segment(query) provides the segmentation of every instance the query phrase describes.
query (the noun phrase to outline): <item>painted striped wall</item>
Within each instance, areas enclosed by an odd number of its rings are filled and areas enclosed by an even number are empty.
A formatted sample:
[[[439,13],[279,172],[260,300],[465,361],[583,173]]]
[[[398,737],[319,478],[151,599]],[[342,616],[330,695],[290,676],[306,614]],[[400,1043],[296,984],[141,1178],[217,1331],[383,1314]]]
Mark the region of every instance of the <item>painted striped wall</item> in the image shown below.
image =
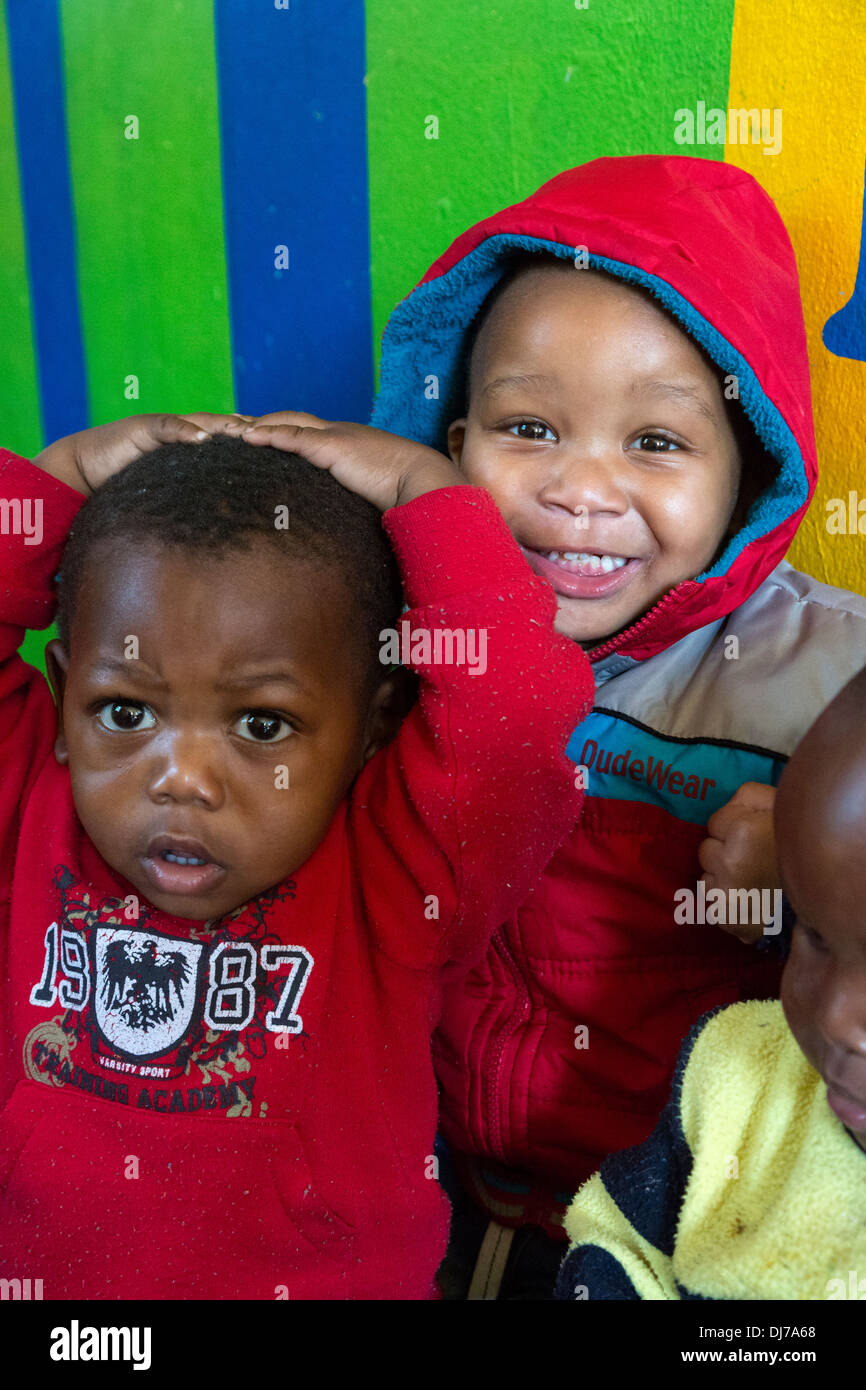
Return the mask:
[[[790,558],[828,581],[862,589],[858,538],[826,537],[822,500],[865,485],[863,423],[866,413],[866,265],[856,295],[866,157],[866,13],[860,0],[654,0],[299,0],[0,0],[0,397],[3,444],[28,454],[62,433],[138,411],[236,408],[250,413],[296,405],[330,417],[367,419],[372,399],[377,342],[389,310],[464,226],[525,195],[559,170],[603,154],[668,151],[731,159],[756,175],[780,206],[799,256],[814,375],[823,492]],[[758,145],[682,147],[674,142],[676,109],[711,105],[783,108],[783,151],[767,157]]]

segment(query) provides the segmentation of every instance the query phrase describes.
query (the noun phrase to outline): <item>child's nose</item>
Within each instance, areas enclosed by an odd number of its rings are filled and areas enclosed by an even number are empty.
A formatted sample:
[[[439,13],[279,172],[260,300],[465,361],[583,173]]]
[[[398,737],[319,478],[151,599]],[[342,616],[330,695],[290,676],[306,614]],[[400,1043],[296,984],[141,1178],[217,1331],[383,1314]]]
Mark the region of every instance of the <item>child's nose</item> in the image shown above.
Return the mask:
[[[562,508],[573,513],[596,514],[600,513],[623,514],[632,503],[626,488],[623,461],[617,451],[603,446],[588,444],[583,446],[577,445],[564,449],[550,450],[545,459],[547,471],[538,496],[543,505]]]
[[[158,803],[173,801],[182,804],[200,803],[210,809],[218,809],[224,798],[222,781],[218,773],[219,761],[211,739],[199,733],[177,733],[162,740],[159,748],[154,750],[155,760],[150,772],[148,790],[150,797]]]

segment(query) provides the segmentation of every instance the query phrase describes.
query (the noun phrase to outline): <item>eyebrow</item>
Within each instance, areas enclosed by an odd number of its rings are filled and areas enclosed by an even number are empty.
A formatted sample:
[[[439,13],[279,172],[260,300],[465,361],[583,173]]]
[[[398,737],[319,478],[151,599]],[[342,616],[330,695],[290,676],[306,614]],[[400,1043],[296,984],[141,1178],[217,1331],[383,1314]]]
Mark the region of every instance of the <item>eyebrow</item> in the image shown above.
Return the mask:
[[[228,677],[217,683],[214,688],[219,691],[243,690],[271,684],[286,684],[290,685],[303,694],[309,694],[308,689],[288,670],[257,673],[245,673],[232,677]]]
[[[714,424],[718,424],[717,415],[698,389],[683,384],[651,379],[643,379],[633,383],[629,394],[665,396],[681,403],[684,407],[702,415]],[[553,377],[543,374],[513,374],[496,378],[485,386],[481,393],[482,398],[490,400],[510,389],[535,386],[554,387],[557,383]]]
[[[682,384],[653,379],[643,379],[633,383],[630,391],[631,395],[648,395],[665,396],[679,402],[686,408],[690,408],[706,417],[714,424],[718,423],[717,416],[700,391],[693,387]]]
[[[496,378],[485,386],[481,393],[482,397],[489,399],[501,394],[509,389],[531,386],[540,386],[550,387],[556,384],[555,379],[549,375],[541,374],[514,374]]]
[[[271,684],[289,684],[304,695],[310,695],[309,690],[288,670],[281,671],[249,672],[227,677],[215,684],[214,689],[220,692],[249,689]],[[105,659],[92,669],[92,675],[98,677],[102,675],[110,676],[119,674],[156,687],[165,688],[166,683],[142,662],[128,659]]]

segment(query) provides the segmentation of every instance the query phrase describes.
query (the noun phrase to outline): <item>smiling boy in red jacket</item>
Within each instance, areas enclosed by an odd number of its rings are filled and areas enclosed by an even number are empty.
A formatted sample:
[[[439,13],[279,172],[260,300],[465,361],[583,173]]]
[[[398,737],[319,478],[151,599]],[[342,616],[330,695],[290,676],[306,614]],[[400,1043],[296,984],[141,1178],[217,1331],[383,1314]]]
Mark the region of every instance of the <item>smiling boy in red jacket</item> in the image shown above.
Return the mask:
[[[487,933],[526,893],[578,813],[581,796],[564,750],[571,724],[587,710],[592,688],[586,658],[553,630],[553,595],[533,578],[490,499],[440,454],[360,427],[337,430],[333,455],[322,467],[235,439],[199,440],[198,424],[227,428],[213,417],[139,417],[59,441],[32,462],[0,454],[0,491],[8,503],[0,560],[0,653],[2,1052],[0,1131],[0,1269],[4,1278],[41,1279],[44,1299],[429,1298],[447,1238],[448,1210],[431,1157],[437,1104],[430,1054],[431,1019],[444,965],[482,950]],[[400,711],[398,684],[379,660],[379,645],[401,617],[400,581],[378,511],[401,568],[421,696],[390,743]],[[486,667],[429,660],[424,633],[485,631]],[[15,654],[23,631],[51,620],[60,563],[58,637],[46,653],[58,709],[43,678]]]
[[[786,759],[821,709],[866,661],[866,601],[815,581],[782,561],[817,483],[807,348],[794,253],[773,201],[747,172],[711,159],[644,155],[599,159],[556,176],[528,197],[463,232],[392,314],[384,336],[375,424],[450,453],[468,480],[490,490],[534,572],[557,594],[557,629],[588,650],[597,684],[595,709],[573,732],[568,752],[585,772],[587,797],[582,818],[525,903],[494,934],[484,964],[451,972],[434,1049],[441,1099],[441,1125],[468,1194],[465,1243],[455,1254],[452,1287],[465,1292],[486,1229],[475,1293],[495,1297],[511,1241],[502,1297],[549,1297],[565,1238],[561,1222],[570,1196],[608,1154],[647,1137],[666,1101],[680,1043],[706,1009],[778,991],[779,967],[696,913],[676,912],[704,872],[710,890],[762,890],[782,908],[772,829],[773,794]],[[744,936],[779,930],[781,911],[770,921],[724,923]]]

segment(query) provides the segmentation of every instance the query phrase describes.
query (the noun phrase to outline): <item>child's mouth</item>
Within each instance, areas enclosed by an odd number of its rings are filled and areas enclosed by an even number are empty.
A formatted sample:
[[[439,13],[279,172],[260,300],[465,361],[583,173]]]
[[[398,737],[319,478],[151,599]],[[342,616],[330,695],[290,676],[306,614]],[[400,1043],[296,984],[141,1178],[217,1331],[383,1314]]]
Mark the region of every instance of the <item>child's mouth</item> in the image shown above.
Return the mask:
[[[143,868],[150,881],[161,894],[196,895],[209,891],[221,881],[226,872],[225,867],[217,862],[200,842],[182,836],[159,835],[151,841],[142,859]]]
[[[616,555],[611,553],[586,551],[578,552],[542,551],[520,546],[521,550],[534,572],[551,585],[556,593],[569,598],[602,598],[620,590],[630,583],[643,561],[637,558]]]

